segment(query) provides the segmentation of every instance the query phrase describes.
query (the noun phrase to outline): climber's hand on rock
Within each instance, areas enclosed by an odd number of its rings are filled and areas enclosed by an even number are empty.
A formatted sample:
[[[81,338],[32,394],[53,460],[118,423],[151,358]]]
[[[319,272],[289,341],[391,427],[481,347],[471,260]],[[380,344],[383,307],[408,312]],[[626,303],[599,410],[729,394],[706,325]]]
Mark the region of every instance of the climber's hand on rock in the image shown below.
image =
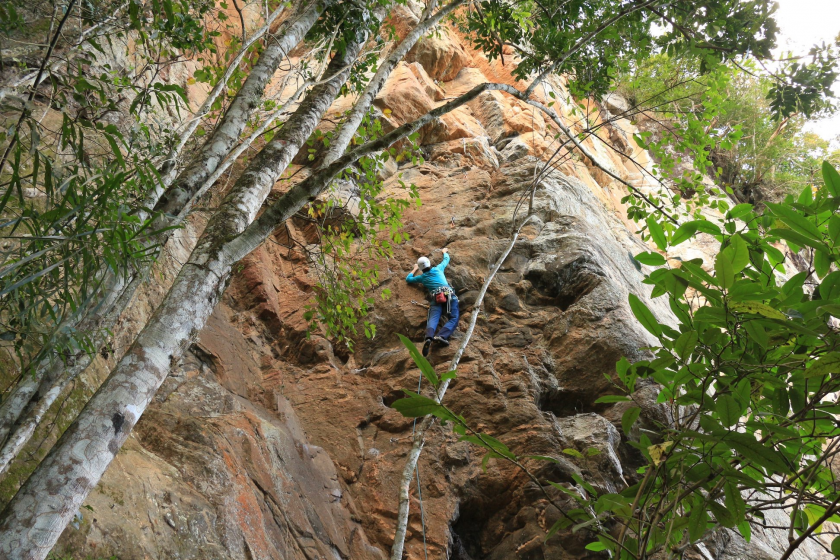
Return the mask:
[[[448,253],[448,248],[442,248],[441,251],[443,253]]]

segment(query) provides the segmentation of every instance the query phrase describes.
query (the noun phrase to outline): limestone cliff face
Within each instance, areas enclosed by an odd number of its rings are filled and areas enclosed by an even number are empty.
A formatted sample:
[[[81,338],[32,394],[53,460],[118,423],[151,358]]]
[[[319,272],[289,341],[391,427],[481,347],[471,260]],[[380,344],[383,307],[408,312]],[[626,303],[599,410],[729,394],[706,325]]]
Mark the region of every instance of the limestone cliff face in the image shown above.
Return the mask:
[[[399,193],[398,180],[417,185],[424,204],[405,216],[411,241],[399,247],[393,260],[381,263],[381,285],[394,294],[375,308],[376,339],[359,339],[352,354],[337,350],[325,338],[305,336],[304,307],[316,282],[304,254],[283,246],[282,235],[248,257],[186,359],[176,367],[75,523],[64,534],[60,547],[81,557],[212,559],[386,559],[393,539],[399,478],[410,443],[412,424],[388,406],[407,388],[416,389],[419,374],[395,334],[421,339],[426,313],[423,294],[403,281],[417,257],[447,246],[453,259],[446,274],[457,291],[466,316],[486,273],[506,245],[516,204],[558,145],[554,129],[534,110],[499,93],[488,93],[422,131],[425,164],[390,169],[389,190]],[[565,482],[579,472],[598,487],[612,490],[632,481],[641,458],[624,443],[618,428],[623,407],[592,404],[611,389],[607,378],[620,356],[638,360],[653,341],[633,318],[627,303],[628,292],[649,299],[631,255],[649,249],[635,237],[619,202],[626,190],[588,162],[569,154],[540,179],[533,203],[538,217],[527,226],[489,292],[473,338],[446,400],[476,428],[498,436],[518,454],[554,455],[560,463],[542,465],[539,476]],[[556,515],[523,474],[493,460],[483,473],[478,452],[438,426],[428,440],[418,468],[426,532],[421,522],[420,494],[415,484],[406,550],[410,559],[431,559],[568,559],[588,557],[586,535],[565,533],[543,540]],[[376,103],[386,124],[398,125],[483,81],[511,82],[511,60],[489,62],[449,29],[421,42],[393,75]],[[653,189],[642,174],[649,158],[633,143],[631,123],[619,120],[585,142],[602,164],[644,189]],[[704,552],[711,558],[774,557],[772,538],[759,553],[744,553],[734,534],[725,533]],[[554,90],[568,124],[579,130],[582,114],[575,115],[558,78],[538,94]],[[645,385],[643,422],[668,420],[655,404],[656,387]],[[587,459],[573,459],[560,450],[594,448],[602,453]],[[434,350],[431,362],[444,369],[455,348]],[[667,305],[656,299],[648,303],[661,320],[670,321]],[[400,7],[392,18],[396,28],[415,14]],[[710,250],[700,241],[685,249],[703,255]],[[305,235],[305,222],[291,222],[292,234]],[[592,106],[593,118],[600,121],[609,109]]]

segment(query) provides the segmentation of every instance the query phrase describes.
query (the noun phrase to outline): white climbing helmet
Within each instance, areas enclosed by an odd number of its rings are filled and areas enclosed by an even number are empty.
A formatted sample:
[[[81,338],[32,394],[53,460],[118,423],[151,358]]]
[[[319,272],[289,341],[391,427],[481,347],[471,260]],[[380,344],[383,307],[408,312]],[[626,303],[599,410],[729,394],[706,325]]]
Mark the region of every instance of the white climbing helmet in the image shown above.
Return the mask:
[[[417,263],[418,267],[422,270],[426,268],[430,267],[431,264],[429,259],[428,258],[424,256],[425,257],[420,257],[417,261]]]

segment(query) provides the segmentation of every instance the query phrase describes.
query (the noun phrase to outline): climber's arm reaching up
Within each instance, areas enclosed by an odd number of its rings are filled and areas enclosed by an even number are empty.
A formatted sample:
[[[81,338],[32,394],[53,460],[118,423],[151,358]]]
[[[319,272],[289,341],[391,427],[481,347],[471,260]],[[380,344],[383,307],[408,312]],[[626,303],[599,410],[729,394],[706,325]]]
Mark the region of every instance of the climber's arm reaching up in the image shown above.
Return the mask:
[[[440,249],[443,253],[443,258],[440,264],[435,267],[439,270],[443,271],[446,267],[450,261],[450,256],[447,248]]]

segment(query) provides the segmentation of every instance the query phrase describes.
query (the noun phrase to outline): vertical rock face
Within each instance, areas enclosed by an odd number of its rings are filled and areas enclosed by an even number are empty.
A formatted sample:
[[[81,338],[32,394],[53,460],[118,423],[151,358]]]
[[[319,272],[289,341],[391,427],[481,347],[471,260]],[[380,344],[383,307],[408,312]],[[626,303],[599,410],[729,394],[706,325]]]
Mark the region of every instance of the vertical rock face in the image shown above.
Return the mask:
[[[543,164],[560,144],[552,126],[530,108],[501,94],[484,94],[464,109],[426,127],[421,135],[427,163],[401,168],[385,182],[391,195],[401,193],[400,181],[416,184],[424,203],[404,216],[411,241],[398,247],[392,260],[380,263],[381,280],[372,317],[379,334],[372,340],[358,339],[352,354],[315,335],[307,337],[303,313],[316,281],[305,255],[274,239],[245,259],[220,305],[182,363],[178,364],[75,523],[65,533],[59,547],[80,557],[116,555],[123,560],[150,558],[209,559],[386,559],[393,540],[399,478],[410,443],[413,424],[388,406],[407,389],[417,389],[419,373],[395,334],[421,339],[426,315],[424,295],[403,280],[421,254],[439,261],[441,247],[448,247],[453,260],[445,273],[457,291],[465,317],[488,271],[529,206],[529,190],[536,183],[532,206],[537,217],[528,224],[490,289],[473,338],[445,401],[474,427],[500,438],[518,454],[553,456],[558,462],[533,464],[537,476],[566,482],[579,473],[599,489],[614,490],[632,482],[639,459],[619,434],[621,405],[595,405],[594,400],[612,390],[608,379],[620,357],[639,360],[654,341],[634,319],[626,302],[630,292],[644,299],[662,322],[672,320],[666,304],[649,298],[632,255],[649,249],[634,236],[618,201],[627,192],[602,172],[566,152],[549,168]],[[545,532],[556,520],[542,493],[520,472],[492,460],[484,473],[476,450],[439,425],[431,431],[419,465],[419,487],[413,486],[406,556],[412,559],[569,559],[589,557],[586,535],[561,533],[545,541]],[[469,50],[453,30],[422,40],[388,83],[375,103],[395,126],[484,81],[511,80],[508,69]],[[643,188],[651,188],[634,166],[595,137],[585,142],[605,166]],[[768,539],[762,549],[744,547],[728,532],[714,543],[708,558],[736,558],[726,550],[744,550],[737,558],[769,558],[785,544]],[[644,164],[647,156],[633,144],[630,123],[621,122],[598,133]],[[655,402],[656,387],[643,386],[643,422],[668,421]],[[433,351],[431,363],[445,369],[456,345]],[[291,222],[290,230],[305,236],[306,222]],[[577,119],[568,107],[562,114],[574,128]],[[390,300],[378,297],[383,289],[391,290]]]

